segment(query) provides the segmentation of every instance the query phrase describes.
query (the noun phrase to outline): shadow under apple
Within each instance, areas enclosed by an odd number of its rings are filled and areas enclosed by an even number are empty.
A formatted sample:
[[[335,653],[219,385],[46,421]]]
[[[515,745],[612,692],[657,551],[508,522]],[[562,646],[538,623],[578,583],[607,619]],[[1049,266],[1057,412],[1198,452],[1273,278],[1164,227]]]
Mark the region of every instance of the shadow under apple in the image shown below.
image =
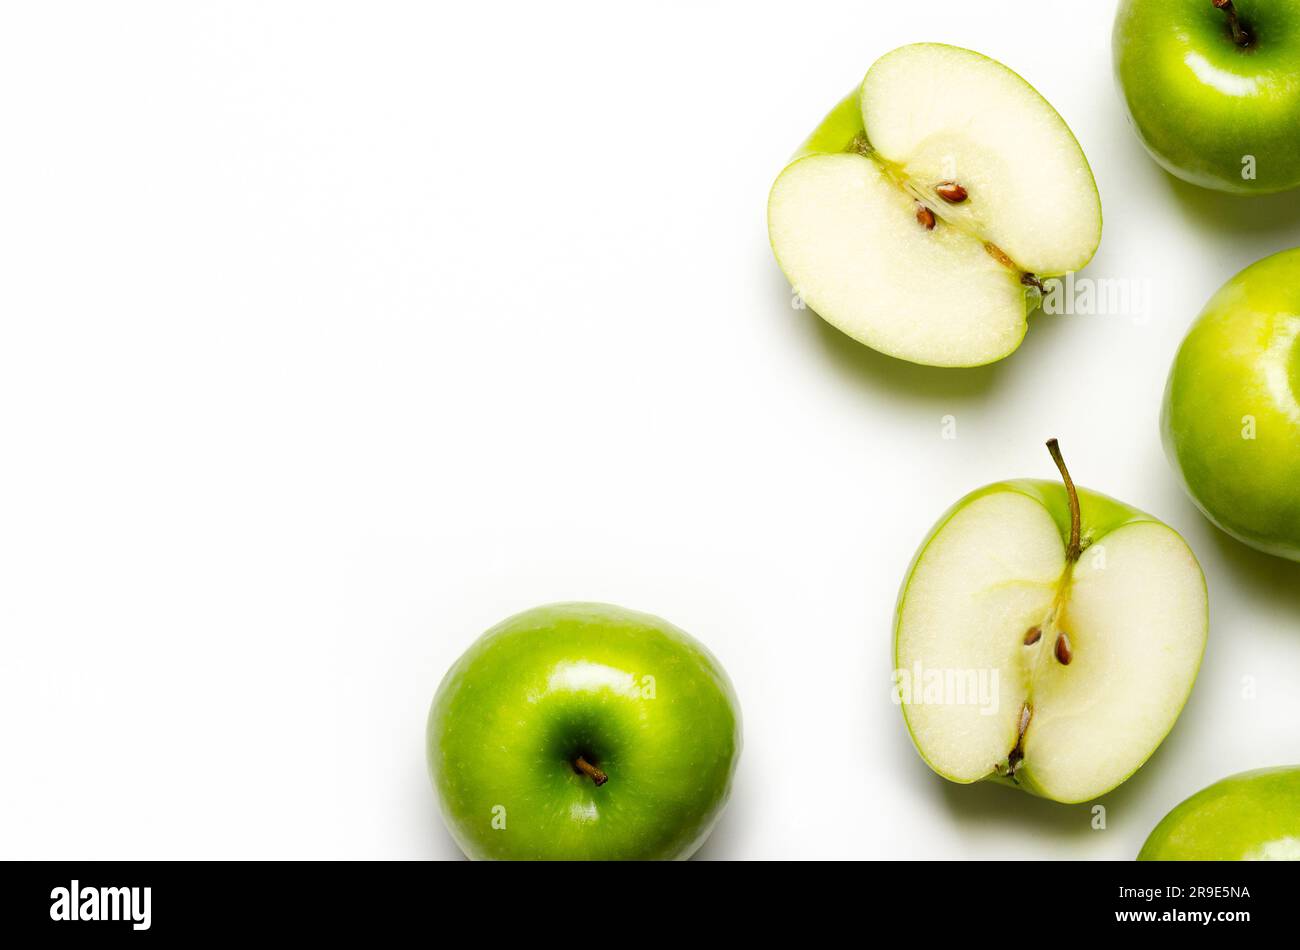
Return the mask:
[[[1300,189],[1266,195],[1235,195],[1195,186],[1167,173],[1162,173],[1165,182],[1186,214],[1209,232],[1237,236],[1248,235],[1253,239],[1289,231],[1289,246],[1300,242]]]
[[[1012,371],[1015,362],[1033,359],[1031,354],[1048,344],[1048,338],[1059,331],[1058,321],[1036,309],[1030,316],[1027,336],[1017,351],[999,361],[982,366],[966,368],[935,367],[912,363],[883,354],[851,338],[809,309],[802,312],[802,334],[810,339],[825,355],[834,372],[857,388],[873,393],[883,392],[950,406],[956,400],[982,400],[990,394],[1001,376]]]
[[[1230,574],[1235,588],[1244,593],[1246,600],[1253,604],[1275,604],[1280,611],[1285,611],[1292,616],[1300,617],[1300,563],[1255,550],[1219,529],[1211,526],[1210,533],[1217,556]]]
[[[1096,799],[1083,803],[1067,804],[1045,799],[995,782],[983,781],[966,785],[950,782],[937,775],[919,758],[900,717],[896,732],[898,756],[907,758],[896,769],[944,809],[958,823],[984,829],[992,827],[1006,832],[1010,841],[1028,834],[1036,838],[1059,840],[1063,845],[1091,834],[1111,834],[1120,835],[1113,857],[1121,860],[1135,857],[1150,829],[1140,819],[1149,811],[1136,803],[1150,799],[1152,786],[1163,762],[1195,755],[1194,735],[1201,730],[1193,723],[1203,712],[1195,689],[1170,733],[1150,757],[1127,781]],[[1093,807],[1105,806],[1105,829],[1093,829]],[[996,859],[996,854],[980,855]]]
[[[720,860],[731,860],[740,850],[736,843],[750,836],[748,816],[748,797],[744,793],[744,785],[737,781],[733,786],[732,796],[717,823],[703,845],[696,851],[691,860],[707,861]]]
[[[941,797],[952,816],[961,823],[1005,829],[1010,839],[1028,833],[1037,838],[1054,838],[1064,843],[1093,834],[1119,834],[1117,852],[1111,856],[1121,860],[1135,857],[1150,828],[1129,823],[1126,819],[1146,813],[1135,804],[1150,797],[1151,788],[1162,761],[1194,754],[1188,739],[1194,729],[1184,722],[1186,711],[1171,733],[1143,766],[1120,786],[1092,801],[1074,804],[1065,804],[1038,797],[993,782],[981,782],[966,786],[948,782],[936,776],[930,776],[942,784]],[[1095,806],[1104,807],[1105,828],[1093,828]]]

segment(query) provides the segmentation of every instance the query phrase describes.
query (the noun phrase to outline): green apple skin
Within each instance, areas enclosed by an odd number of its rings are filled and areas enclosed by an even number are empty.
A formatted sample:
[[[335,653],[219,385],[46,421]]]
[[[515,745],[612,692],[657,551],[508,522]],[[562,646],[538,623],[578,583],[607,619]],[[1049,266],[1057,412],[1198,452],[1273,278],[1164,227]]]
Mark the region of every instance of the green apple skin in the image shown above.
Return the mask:
[[[538,860],[686,859],[705,841],[726,804],[742,745],[739,705],[727,674],[708,650],[686,633],[656,617],[604,604],[568,603],[537,608],[509,618],[483,635],[449,670],[435,695],[427,722],[427,761],[446,825],[465,854],[473,859]],[[608,774],[601,787],[572,765],[579,755]]]
[[[818,154],[836,154],[846,151],[858,136],[866,131],[861,109],[861,88],[859,84],[832,109],[791,157],[787,165],[807,156]]]
[[[1300,247],[1261,260],[1232,278],[1212,297],[1177,351],[1165,390],[1161,426],[1166,453],[1193,501],[1214,524],[1242,542],[1274,555],[1300,561]]]
[[[1300,767],[1290,766],[1245,772],[1222,780],[1197,793],[1173,809],[1152,832],[1138,855],[1139,860],[1300,860]]]
[[[918,548],[907,571],[896,601],[894,631],[893,667],[899,667],[899,636],[902,620],[902,610],[916,567],[929,545],[951,518],[971,503],[989,494],[1009,490],[1026,495],[1044,506],[1057,525],[1063,544],[1068,544],[1071,525],[1069,499],[1064,485],[1057,481],[1034,479],[1019,479],[990,484],[969,493],[949,508],[938,520]],[[1106,495],[1076,486],[1080,509],[1080,539],[1085,548],[1124,526],[1144,522],[1168,526],[1156,518]],[[1048,797],[1035,785],[1031,769],[1023,766],[1014,780],[992,773],[983,780],[1019,789],[1040,797]],[[918,753],[932,770],[950,781],[960,781],[946,773],[925,756],[908,723],[909,735]],[[1190,695],[1191,686],[1179,706],[1180,713]],[[906,706],[902,709],[906,723]],[[1134,772],[1144,764],[1139,762]]]
[[[1118,8],[1112,39],[1115,73],[1134,128],[1151,156],[1170,173],[1195,185],[1237,194],[1264,194],[1300,186],[1300,0],[1234,0],[1242,22],[1256,42],[1246,50],[1234,43],[1227,16],[1209,0],[1122,0]],[[1244,156],[1255,156],[1255,179],[1242,178]]]

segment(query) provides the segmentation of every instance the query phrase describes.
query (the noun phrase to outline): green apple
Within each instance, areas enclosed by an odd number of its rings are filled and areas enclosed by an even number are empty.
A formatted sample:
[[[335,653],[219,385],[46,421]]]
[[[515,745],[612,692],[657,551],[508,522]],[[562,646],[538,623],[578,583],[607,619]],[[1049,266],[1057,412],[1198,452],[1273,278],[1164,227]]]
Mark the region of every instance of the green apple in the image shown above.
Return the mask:
[[[1234,775],[1203,789],[1174,808],[1151,833],[1138,856],[1138,860],[1300,860],[1300,767],[1292,766],[1257,770]]]
[[[1300,184],[1300,0],[1121,0],[1113,27],[1114,69],[1135,131],[1152,157],[1169,172],[1192,184],[1238,194],[1274,193]]]
[[[475,859],[685,859],[704,842],[725,806],[741,748],[741,722],[737,700],[726,673],[708,650],[686,633],[656,617],[607,605],[572,603],[541,607],[509,618],[483,635],[449,670],[435,695],[427,723],[427,759],[446,825],[465,854]]]
[[[1002,64],[964,48],[928,43],[901,47],[877,60],[862,83],[823,120],[775,181],[768,202],[769,237],[776,259],[800,298],[830,324],[873,349],[912,362],[940,366],[972,366],[996,361],[1014,352],[1025,335],[1028,315],[1042,299],[1043,279],[1081,268],[1093,257],[1101,236],[1101,206],[1090,166],[1064,120],[1028,83]]]
[[[1167,381],[1162,414],[1162,428],[1166,453],[1194,502],[1215,525],[1234,537],[1264,552],[1300,561],[1300,247],[1267,257],[1235,275],[1211,298],[1180,346]]]
[[[1181,536],[1158,520],[1106,496],[1074,488],[1054,440],[1048,443],[1064,483],[1022,479],[993,484],[967,495],[943,515],[920,547],[901,587],[895,621],[896,696],[917,750],[933,771],[956,783],[997,780],[1053,800],[1071,803],[1092,800],[1120,784],[1144,763],[1172,728],[1192,689],[1206,643],[1208,619],[1206,586],[1200,566]]]

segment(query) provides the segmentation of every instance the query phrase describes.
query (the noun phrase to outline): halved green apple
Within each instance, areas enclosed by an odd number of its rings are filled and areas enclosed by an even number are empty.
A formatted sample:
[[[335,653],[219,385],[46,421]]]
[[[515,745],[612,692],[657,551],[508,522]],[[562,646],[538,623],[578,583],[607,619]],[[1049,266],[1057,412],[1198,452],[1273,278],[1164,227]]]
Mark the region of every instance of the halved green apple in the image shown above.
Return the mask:
[[[1206,643],[1208,624],[1206,585],[1199,564],[1181,536],[1158,520],[1106,496],[1074,488],[1054,440],[1047,443],[1064,481],[1018,480],[989,485],[966,496],[942,517],[918,550],[900,593],[895,622],[895,676],[911,678],[910,688],[900,699],[905,720],[920,756],[940,775],[958,784],[993,779],[1060,802],[1089,801],[1119,785],[1145,762],[1169,732],[1190,694]],[[944,685],[979,680],[994,684],[975,702],[969,689],[957,696]]]
[[[769,235],[776,258],[798,295],[820,316],[850,336],[886,354],[914,362],[942,366],[972,366],[999,360],[1016,350],[1027,329],[1027,315],[1039,304],[1043,279],[1082,268],[1095,253],[1101,234],[1101,206],[1090,166],[1064,120],[1028,83],[1000,63],[963,48],[927,43],[901,47],[876,61],[858,88],[827,116],[776,180],[768,204]]]

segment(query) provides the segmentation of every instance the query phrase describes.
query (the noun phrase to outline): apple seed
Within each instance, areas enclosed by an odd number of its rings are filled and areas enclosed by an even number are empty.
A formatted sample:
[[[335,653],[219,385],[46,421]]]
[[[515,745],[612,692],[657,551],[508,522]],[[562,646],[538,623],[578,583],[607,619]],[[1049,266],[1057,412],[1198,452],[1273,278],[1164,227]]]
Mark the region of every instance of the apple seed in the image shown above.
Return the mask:
[[[1040,640],[1042,633],[1041,628],[1036,625],[1028,629],[1024,637],[1024,645],[1032,645]]]
[[[922,203],[917,201],[915,215],[917,221],[927,230],[933,230],[936,225],[936,219],[934,213]]]
[[[1068,636],[1063,630],[1058,636],[1055,645],[1055,655],[1057,660],[1063,665],[1069,665],[1072,659],[1072,651]]]
[[[944,181],[935,186],[936,193],[945,201],[952,204],[958,204],[964,202],[968,196],[966,189],[958,183],[951,181]]]

